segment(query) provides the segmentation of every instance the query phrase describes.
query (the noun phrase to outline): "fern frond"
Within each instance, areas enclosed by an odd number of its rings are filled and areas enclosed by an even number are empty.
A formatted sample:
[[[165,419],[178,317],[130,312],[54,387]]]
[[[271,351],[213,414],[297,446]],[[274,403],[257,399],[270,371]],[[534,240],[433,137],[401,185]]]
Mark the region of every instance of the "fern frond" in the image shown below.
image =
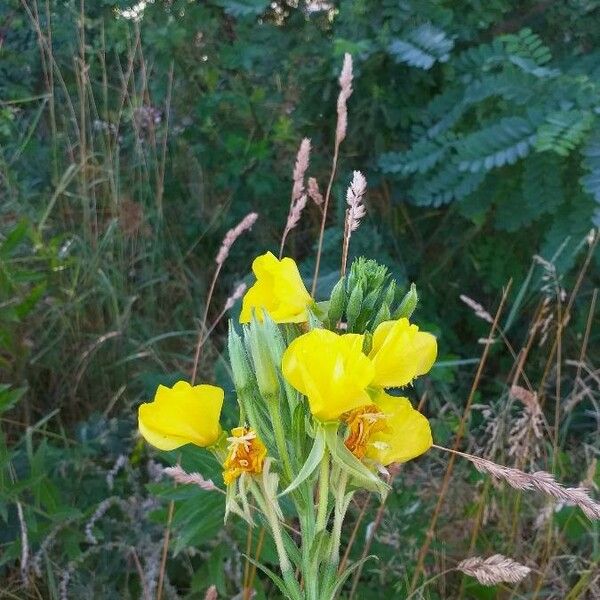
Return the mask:
[[[509,164],[513,164],[528,154],[535,140],[535,129],[533,124],[528,120],[522,117],[505,117],[495,124],[466,136],[455,145],[458,156],[460,170],[473,172],[486,171]]]
[[[508,53],[529,60],[536,65],[542,66],[551,60],[552,56],[548,47],[544,45],[541,38],[529,28],[525,28],[514,34],[502,35],[499,39],[503,42]]]
[[[470,172],[461,172],[456,163],[450,162],[432,176],[430,175],[426,178],[418,178],[411,189],[410,196],[413,203],[420,206],[432,206],[436,207],[464,198],[476,190],[482,183],[485,178],[486,173],[482,171],[474,173]]]
[[[597,203],[600,203],[600,127],[597,127],[586,144],[582,151],[584,158],[581,166],[589,172],[579,180],[585,191],[592,196]]]
[[[431,169],[436,165],[447,155],[449,148],[449,141],[447,137],[441,136],[434,140],[429,139],[426,137],[420,139],[407,151],[402,153],[394,152],[387,153],[382,155],[379,160],[379,166],[385,173],[407,175],[415,173],[425,173]]]
[[[590,111],[580,110],[565,110],[552,113],[546,117],[545,121],[538,129],[537,134],[536,149],[539,151],[552,151],[562,156],[567,156],[575,148],[580,144],[586,134],[592,126],[594,122],[594,116]]]
[[[448,37],[445,32],[427,23],[409,31],[403,38],[395,38],[389,45],[388,50],[397,62],[402,62],[414,67],[428,70],[437,62],[446,62],[449,58],[449,54],[454,45],[453,40]]]

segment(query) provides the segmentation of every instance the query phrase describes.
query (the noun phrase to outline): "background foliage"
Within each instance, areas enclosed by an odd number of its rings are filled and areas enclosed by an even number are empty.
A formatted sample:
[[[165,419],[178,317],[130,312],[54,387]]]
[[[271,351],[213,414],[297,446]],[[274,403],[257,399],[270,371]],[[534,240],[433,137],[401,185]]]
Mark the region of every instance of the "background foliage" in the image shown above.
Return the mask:
[[[440,335],[441,364],[414,396],[426,393],[438,443],[451,443],[488,327],[458,300],[461,293],[471,296],[493,311],[509,278],[512,285],[502,327],[516,349],[527,342],[531,321],[547,328],[546,340],[528,355],[528,375],[551,413],[555,395],[576,398],[582,389],[572,370],[556,371],[553,313],[561,310],[561,290],[574,291],[568,330],[558,334],[563,357],[597,365],[598,335],[593,329],[584,340],[592,291],[598,284],[598,256],[587,233],[600,225],[600,46],[600,7],[597,1],[366,0],[319,3],[236,0],[150,2],[145,6],[113,1],[5,0],[0,6],[0,508],[1,575],[18,594],[56,598],[68,596],[155,597],[168,500],[175,498],[174,539],[165,594],[195,597],[214,582],[224,598],[239,592],[247,532],[238,524],[223,530],[220,502],[156,480],[155,458],[134,438],[135,408],[161,382],[187,375],[215,255],[224,233],[251,209],[261,215],[255,228],[235,245],[219,283],[213,318],[236,281],[247,278],[251,256],[278,246],[288,208],[292,165],[301,137],[312,138],[311,173],[326,187],[335,125],[336,78],[344,51],[354,56],[355,76],[349,123],[326,234],[319,292],[324,295],[338,275],[344,191],[353,169],[362,169],[369,183],[368,217],[352,239],[352,253],[369,255],[390,267],[402,285],[415,280],[423,298],[416,319]],[[443,474],[443,461],[429,457],[400,476],[373,550],[382,560],[363,571],[362,598],[379,597],[382,589],[405,593],[438,491],[429,483]],[[552,562],[541,597],[565,597],[577,586],[587,594],[598,559],[598,530],[566,507],[556,515],[562,554],[571,557],[570,567]],[[583,480],[597,453],[597,387],[588,391],[560,429],[560,448],[546,448],[545,461],[558,455],[557,474],[574,483]],[[458,492],[437,537],[431,573],[443,572],[443,557],[462,560],[473,548],[452,523],[469,522],[480,506],[511,508],[513,495],[498,491],[491,501],[487,483],[466,469],[475,496]],[[510,419],[506,382],[515,370],[509,350],[494,345],[477,401]],[[532,524],[542,504],[520,507],[526,525],[504,531],[499,514],[474,549],[501,551],[525,561],[526,552],[516,539],[538,539]],[[308,277],[312,273],[320,212],[310,205],[287,245]],[[231,389],[222,355],[223,323],[203,353],[202,376]],[[424,588],[425,597],[496,597],[452,574]],[[470,423],[469,446],[478,448],[489,416],[475,410]],[[30,549],[25,588],[19,571],[23,534],[18,511],[23,511]],[[189,467],[218,479],[214,467],[186,454]],[[529,559],[546,563],[545,545],[535,543]],[[373,523],[377,507],[371,501],[363,523]],[[261,558],[275,560],[268,539]],[[256,579],[257,594],[275,597]]]

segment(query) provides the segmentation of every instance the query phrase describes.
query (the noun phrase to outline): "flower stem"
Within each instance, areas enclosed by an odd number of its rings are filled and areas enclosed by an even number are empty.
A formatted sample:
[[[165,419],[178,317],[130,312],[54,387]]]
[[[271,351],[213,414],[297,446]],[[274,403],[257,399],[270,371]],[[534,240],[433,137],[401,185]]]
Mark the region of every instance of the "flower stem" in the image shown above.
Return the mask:
[[[264,490],[253,480],[250,485],[258,505],[266,519],[271,531],[275,544],[283,579],[288,589],[290,596],[293,600],[301,600],[302,596],[298,583],[295,578],[292,565],[286,552],[279,520],[269,500],[263,493]]]
[[[283,464],[284,471],[289,484],[293,479],[293,473],[290,459],[288,451],[284,427],[281,414],[278,396],[273,396],[267,399],[269,410],[271,416],[275,440],[280,458]]]
[[[336,486],[336,494],[334,520],[333,525],[331,539],[331,546],[330,559],[332,564],[337,568],[340,556],[340,546],[342,525],[344,520],[348,504],[345,499],[348,476],[347,472],[343,471]]]
[[[318,508],[316,526],[316,531],[317,533],[325,529],[327,520],[328,512],[329,477],[329,456],[326,451],[321,461],[319,480],[319,491]]]

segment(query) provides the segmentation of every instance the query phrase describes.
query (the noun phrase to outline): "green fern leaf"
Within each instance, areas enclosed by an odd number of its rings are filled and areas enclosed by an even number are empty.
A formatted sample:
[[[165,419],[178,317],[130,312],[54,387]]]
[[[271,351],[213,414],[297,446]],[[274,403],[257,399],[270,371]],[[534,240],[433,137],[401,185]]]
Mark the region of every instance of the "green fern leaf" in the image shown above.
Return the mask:
[[[526,59],[537,65],[543,65],[550,61],[552,57],[549,48],[543,44],[541,38],[530,29],[526,28],[515,34],[508,34],[500,37],[500,39],[505,45],[506,51],[510,54]]]
[[[437,207],[466,197],[477,189],[483,181],[486,175],[484,171],[474,173],[470,172],[461,172],[455,162],[450,162],[432,176],[428,174],[427,178],[417,178],[410,192],[411,201],[415,204],[421,206],[432,206]]]
[[[536,149],[539,151],[552,151],[562,156],[567,156],[576,147],[580,144],[586,134],[592,126],[594,122],[594,116],[590,111],[580,110],[565,110],[552,113],[547,116],[544,123],[538,129],[537,134]]]
[[[414,67],[426,70],[430,69],[436,62],[446,62],[449,58],[449,54],[454,45],[453,39],[448,38],[445,32],[431,25],[426,23],[408,32],[403,39],[395,38],[389,45],[388,50],[397,62],[402,62]]]
[[[455,146],[458,154],[460,170],[473,172],[486,171],[509,164],[513,164],[528,154],[535,140],[535,128],[529,120],[521,117],[505,117],[495,124],[466,136],[459,141]]]
[[[589,173],[583,176],[580,181],[585,191],[593,197],[597,203],[600,203],[600,128],[597,128],[590,138],[587,144],[582,151],[584,158],[582,165]]]

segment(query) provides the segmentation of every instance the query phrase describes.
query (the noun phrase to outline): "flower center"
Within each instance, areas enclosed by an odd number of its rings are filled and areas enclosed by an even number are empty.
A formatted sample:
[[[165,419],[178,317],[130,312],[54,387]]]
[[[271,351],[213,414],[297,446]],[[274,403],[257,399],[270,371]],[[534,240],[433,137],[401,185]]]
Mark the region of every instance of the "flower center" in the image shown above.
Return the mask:
[[[348,435],[345,441],[345,445],[359,460],[365,456],[369,440],[373,434],[382,431],[386,430],[385,416],[376,405],[372,404],[356,409],[345,414],[344,419],[348,427]]]
[[[266,453],[266,449],[264,445],[253,430],[243,427],[237,427],[232,430],[232,436],[226,439],[229,443],[228,454],[224,464],[224,480],[226,484],[230,484],[244,472],[255,474],[261,473]]]

